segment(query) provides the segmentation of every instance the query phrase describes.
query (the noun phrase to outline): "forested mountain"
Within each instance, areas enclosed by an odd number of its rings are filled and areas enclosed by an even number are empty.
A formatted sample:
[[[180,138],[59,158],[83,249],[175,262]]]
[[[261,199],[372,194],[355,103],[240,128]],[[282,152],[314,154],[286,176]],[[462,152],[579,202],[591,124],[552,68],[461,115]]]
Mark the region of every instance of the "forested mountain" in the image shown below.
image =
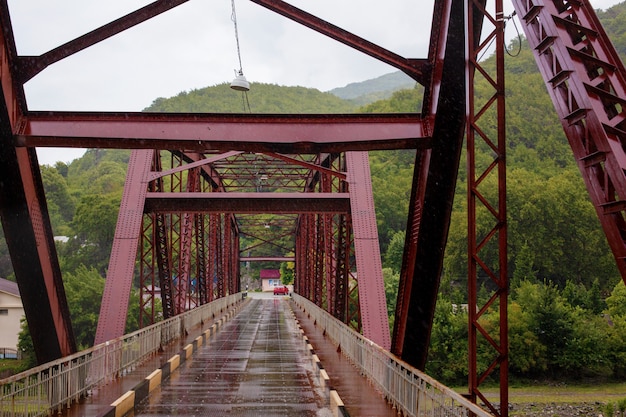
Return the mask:
[[[513,42],[506,60],[507,124],[508,156],[509,264],[511,287],[510,325],[511,329],[511,371],[514,376],[531,378],[595,376],[626,377],[626,322],[626,288],[620,281],[620,277],[554,109],[527,44],[523,41],[519,54],[514,54],[519,45]],[[57,163],[54,167],[44,166],[42,172],[55,234],[69,236],[69,241],[59,244],[60,259],[70,296],[80,298],[80,291],[73,287],[94,280],[93,288],[100,288],[106,270],[128,159],[127,151],[90,150],[82,157],[69,164]],[[371,101],[380,91],[380,85],[389,81],[394,89],[403,78],[394,73],[370,83],[359,83],[324,93],[314,89],[253,83],[247,98],[222,84],[181,93],[173,98],[157,98],[145,111],[184,112],[243,112],[249,102],[252,113],[418,112],[420,108],[420,88],[414,87],[395,92],[383,100]],[[467,318],[460,314],[452,314],[452,304],[465,304],[466,256],[466,229],[465,164],[462,162],[444,266],[444,273],[432,341],[429,373],[448,382],[462,381],[467,374],[466,363]],[[381,248],[384,259],[386,286],[392,311],[402,254],[406,216],[413,172],[414,151],[373,151],[370,156]],[[624,3],[598,14],[621,55],[626,54],[626,7]],[[71,300],[73,317],[96,317],[84,312],[94,301]],[[0,247],[0,276],[11,276],[5,245]],[[81,345],[88,346],[91,334],[79,331]]]
[[[158,98],[144,111],[153,112],[188,112],[195,113],[204,112],[227,113],[237,112],[270,113],[346,113],[354,112],[357,108],[355,104],[329,93],[324,93],[314,89],[302,87],[291,87],[260,83],[251,83],[251,87],[245,96],[232,90],[227,82],[213,86],[181,93],[171,98]]]
[[[389,73],[373,79],[355,83],[351,83],[344,87],[335,88],[329,91],[330,93],[359,105],[365,105],[374,101],[388,99],[395,92],[399,90],[411,89],[415,86],[416,82],[402,72],[398,71],[397,72]]]

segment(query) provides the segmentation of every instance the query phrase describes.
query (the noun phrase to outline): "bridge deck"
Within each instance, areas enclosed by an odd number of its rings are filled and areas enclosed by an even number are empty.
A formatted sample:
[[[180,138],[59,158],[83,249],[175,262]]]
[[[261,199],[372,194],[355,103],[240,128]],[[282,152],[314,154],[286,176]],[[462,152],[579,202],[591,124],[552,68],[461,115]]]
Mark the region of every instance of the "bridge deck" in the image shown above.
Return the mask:
[[[250,299],[236,316],[229,321],[174,372],[134,410],[134,417],[174,415],[181,416],[294,416],[331,416],[326,391],[320,387],[302,338],[295,321],[296,316],[330,377],[332,388],[337,390],[350,416],[397,416],[384,399],[336,349],[306,315],[301,312],[283,297],[276,297],[269,294],[250,294]],[[64,413],[65,417],[97,415],[117,398],[159,366],[151,365],[139,367],[134,375],[128,375],[109,385]],[[158,361],[181,351],[184,341],[167,349]],[[193,340],[201,331],[191,332],[185,343]]]
[[[172,415],[185,416],[261,416],[315,416],[327,405],[324,393],[314,381],[310,359],[306,357],[304,346],[288,303],[280,298],[268,300],[253,299],[202,348],[152,394],[135,411],[135,417]]]

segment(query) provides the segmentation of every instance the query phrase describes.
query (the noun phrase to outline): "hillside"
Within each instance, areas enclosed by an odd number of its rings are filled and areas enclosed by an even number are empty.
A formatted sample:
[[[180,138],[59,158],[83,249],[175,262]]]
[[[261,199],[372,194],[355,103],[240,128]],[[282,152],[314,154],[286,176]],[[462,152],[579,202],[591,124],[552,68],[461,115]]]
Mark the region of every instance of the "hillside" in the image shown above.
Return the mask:
[[[400,71],[396,71],[373,79],[360,82],[351,83],[345,86],[332,89],[329,93],[358,105],[362,106],[376,101],[390,98],[394,92],[401,90],[415,88],[416,82]]]
[[[251,83],[251,87],[245,96],[232,90],[227,82],[217,85],[180,93],[176,96],[169,98],[158,98],[148,107],[143,111],[150,112],[192,112],[225,113],[248,112],[248,103],[250,112],[255,113],[347,113],[354,112],[358,106],[350,102],[330,93],[303,87],[291,87],[260,83]]]

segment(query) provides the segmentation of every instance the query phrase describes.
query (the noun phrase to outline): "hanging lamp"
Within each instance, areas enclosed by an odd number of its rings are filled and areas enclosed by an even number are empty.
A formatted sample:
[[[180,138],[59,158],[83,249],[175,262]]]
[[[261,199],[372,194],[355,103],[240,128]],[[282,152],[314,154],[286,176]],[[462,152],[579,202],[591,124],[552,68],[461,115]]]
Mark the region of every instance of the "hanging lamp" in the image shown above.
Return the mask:
[[[236,78],[231,82],[230,87],[235,90],[245,92],[250,90],[250,84],[245,77],[243,73],[241,56],[238,33],[237,21],[234,0],[231,0],[232,12],[231,19],[233,22],[234,26],[236,43],[237,47],[237,52],[239,63],[239,71],[235,70]]]
[[[247,80],[243,74],[244,73],[240,70],[237,72],[236,70],[236,75],[235,79],[231,82],[230,87],[232,89],[239,91],[249,91],[250,89],[250,84]]]

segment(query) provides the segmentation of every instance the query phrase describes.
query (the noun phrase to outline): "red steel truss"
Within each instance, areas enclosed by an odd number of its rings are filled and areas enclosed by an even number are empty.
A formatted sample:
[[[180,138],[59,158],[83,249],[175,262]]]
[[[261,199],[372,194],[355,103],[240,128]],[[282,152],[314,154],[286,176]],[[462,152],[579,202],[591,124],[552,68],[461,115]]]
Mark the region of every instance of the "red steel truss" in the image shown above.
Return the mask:
[[[505,52],[504,26],[505,22],[502,0],[496,0],[488,8],[485,0],[472,0],[467,4],[468,46],[468,114],[466,138],[467,142],[468,192],[468,294],[469,338],[469,397],[474,403],[479,399],[496,416],[508,416],[508,334],[507,309],[508,297],[506,179],[504,56]],[[506,406],[497,407],[482,393],[482,387],[487,379],[496,373],[500,386],[499,404]],[[482,65],[480,58],[493,42],[496,65],[492,70]],[[480,80],[490,88],[483,102],[477,102],[474,88]],[[499,313],[498,324],[486,323],[483,317],[488,311]],[[478,351],[485,352],[488,363],[484,368],[479,368]],[[482,287],[490,296],[484,304],[479,300],[478,293]],[[488,219],[486,230],[478,230],[477,218]]]
[[[622,277],[626,281],[626,160],[626,110],[626,72],[623,65],[588,1],[514,0],[513,4],[521,20],[525,33],[556,109],[595,208],[615,258]]]
[[[29,112],[23,84],[54,63],[182,4],[186,0],[159,0],[38,56],[20,56],[15,47],[7,0],[0,0],[0,84],[4,100],[0,109],[0,215],[39,361],[45,362],[74,352],[75,346],[34,147],[132,148],[95,342],[104,341],[123,334],[135,269],[139,273],[142,325],[154,322],[158,290],[166,318],[241,289],[240,260],[291,260],[295,261],[295,290],[417,368],[425,367],[463,141],[468,136],[469,218],[469,304],[475,305],[477,284],[487,282],[493,293],[486,305],[470,309],[470,398],[483,401],[495,414],[506,415],[506,407],[498,411],[480,392],[485,377],[499,370],[502,405],[507,402],[506,275],[506,229],[504,132],[503,27],[502,1],[473,0],[435,0],[428,56],[424,58],[402,57],[280,0],[251,0],[257,4],[404,72],[424,87],[422,113],[402,114],[303,115]],[[587,0],[513,0],[537,60],[622,273],[626,280],[624,142],[624,69]],[[369,170],[366,150],[417,149],[416,159],[393,335],[389,335]],[[484,77],[495,90],[486,103],[474,102],[473,85],[475,77]],[[477,55],[495,39],[497,63],[494,74],[481,66]],[[486,331],[480,319],[487,308],[500,308],[500,324],[495,334]],[[476,352],[482,344],[493,347],[494,359],[487,369],[476,369]],[[483,211],[493,216],[493,229],[476,231],[476,215]],[[488,148],[494,161],[482,167],[474,158],[474,151]],[[486,114],[493,114],[498,123],[495,129],[481,125]],[[484,249],[497,247],[498,260],[483,259]],[[495,183],[497,190],[485,189]]]
[[[239,255],[269,245],[282,251],[274,256],[295,252],[295,260],[300,268],[295,287],[296,291],[309,294],[311,299],[363,332],[382,346],[388,348],[390,344],[383,283],[367,153],[361,152],[320,155],[288,155],[235,152],[209,155],[208,159],[199,154],[172,153],[166,162],[159,151],[137,150],[132,155],[114,242],[114,253],[139,246],[141,322],[146,325],[155,320],[155,300],[161,296],[164,317],[174,316],[209,301],[239,291]],[[101,309],[96,344],[123,334],[130,288],[133,280],[135,260],[129,251],[121,260],[112,256]],[[359,227],[347,227],[355,216],[359,222]],[[241,235],[249,244],[242,248],[238,242]],[[215,198],[221,203],[217,205],[207,203]],[[140,226],[141,232],[135,235],[133,228]],[[353,297],[348,297],[347,287],[352,289]],[[233,211],[225,213],[225,207],[230,207]],[[293,236],[299,236],[296,247]],[[270,204],[264,204],[259,200],[268,200]]]

